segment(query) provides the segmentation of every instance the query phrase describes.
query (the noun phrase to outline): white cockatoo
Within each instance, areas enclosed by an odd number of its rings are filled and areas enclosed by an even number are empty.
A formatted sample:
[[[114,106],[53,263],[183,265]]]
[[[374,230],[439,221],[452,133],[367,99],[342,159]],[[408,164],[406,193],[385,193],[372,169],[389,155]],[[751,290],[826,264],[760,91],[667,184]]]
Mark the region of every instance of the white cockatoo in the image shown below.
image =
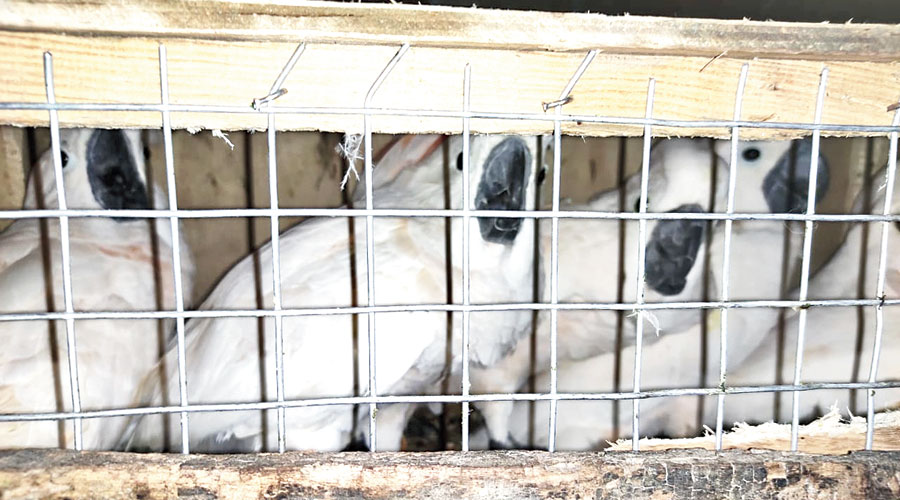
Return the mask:
[[[373,162],[374,208],[434,209],[451,208],[458,205],[452,204],[448,205],[450,193],[444,189],[444,196],[420,196],[420,186],[422,182],[443,182],[433,175],[441,169],[463,170],[462,143],[461,137],[450,140],[445,136],[439,135],[409,134],[395,137],[374,154]],[[398,428],[405,425],[418,405],[410,404],[394,404],[379,410],[379,422],[385,422],[386,428]],[[447,370],[447,379],[420,389],[421,394],[460,393],[461,383],[461,363],[454,363]],[[452,314],[452,325],[456,332],[451,340],[452,344],[446,348],[455,359],[461,356],[461,339],[459,333],[463,319],[461,314]],[[461,270],[455,270],[448,279],[454,303],[462,303],[462,279]],[[361,177],[353,195],[352,204],[357,207],[365,207],[365,185],[368,179]],[[358,425],[355,447],[366,441],[367,425]],[[540,185],[545,180],[546,168],[536,165],[536,184]],[[525,139],[536,160],[539,141],[534,137]],[[450,247],[451,255],[462,251],[461,242]],[[434,414],[440,412],[440,405],[432,403],[431,410]],[[472,314],[470,321],[478,320],[479,314]],[[452,238],[453,231],[461,229],[457,226],[450,229]],[[460,191],[452,196],[462,196]],[[459,255],[450,258],[460,259]],[[471,224],[477,223],[473,218]]]
[[[309,219],[280,235],[282,297],[284,308],[332,307],[368,304],[364,218],[355,220],[354,247],[348,240],[347,222],[340,218]],[[265,319],[265,356],[259,356],[255,318],[222,318],[191,320],[186,335],[187,395],[191,404],[275,401],[274,319]],[[286,399],[354,396],[354,378],[362,395],[368,388],[368,315],[314,315],[284,317],[284,381]],[[374,222],[374,284],[376,305],[447,303],[445,221],[437,217],[407,218],[377,218]],[[447,313],[439,311],[376,313],[376,386],[379,396],[428,393],[447,372]],[[485,217],[470,220],[471,298],[473,303],[527,302],[532,294],[533,220]],[[471,138],[471,208],[486,210],[533,209],[536,173],[534,147],[528,140],[516,137],[480,136]],[[276,428],[275,412],[246,412],[193,413],[190,418],[191,449],[199,451],[275,450]],[[355,415],[350,404],[286,409],[286,448],[294,449],[341,450],[352,440]],[[373,183],[376,208],[403,199],[402,206],[427,207],[443,200],[445,187],[442,155],[433,152],[397,172],[397,176]],[[510,351],[531,325],[528,310],[472,313],[470,360],[474,366],[490,366]],[[255,307],[253,258],[249,255],[227,273],[201,307],[204,311]],[[399,449],[408,405],[380,405],[377,415],[377,450]],[[123,439],[136,449],[162,449],[164,445],[156,415],[135,423]],[[170,381],[164,389],[153,379],[141,389],[138,401],[157,405],[164,395],[178,403],[175,350],[166,355]],[[267,245],[258,250],[265,307],[272,307],[271,247]],[[461,208],[462,174],[455,168],[450,168],[449,195],[451,208]],[[451,223],[451,247],[461,249],[462,221],[457,216]],[[459,364],[460,319],[454,320],[452,363]],[[419,140],[446,141],[453,158],[461,152],[461,139],[433,137]],[[462,254],[452,251],[451,265],[454,276],[461,275]],[[178,418],[169,418],[175,449],[179,446]],[[354,288],[350,267],[354,253],[356,274]],[[452,299],[459,302],[462,290],[455,286]],[[357,345],[353,344],[354,322],[358,328]]]
[[[623,302],[635,301],[639,231],[637,221],[625,222],[624,236],[620,234],[618,221],[600,220],[562,220],[559,224],[559,302],[617,302],[620,238],[624,238],[624,263]],[[709,205],[710,190],[714,188],[716,198],[723,201],[727,184],[723,169],[713,178],[715,155],[708,140],[673,139],[661,141],[652,148],[647,206],[649,212],[704,212]],[[646,276],[645,301],[650,302],[694,301],[702,299],[707,222],[702,220],[648,221],[646,235]],[[533,355],[530,339],[523,340],[511,355],[495,366],[473,370],[473,393],[507,393],[517,391],[532,373],[548,369],[550,362],[550,312],[541,312],[538,316],[536,347]],[[587,311],[559,311],[558,316],[558,360],[576,360],[615,351],[618,312],[610,310]],[[678,331],[697,321],[699,313],[688,310],[653,311],[646,323],[644,343],[656,342],[659,333]],[[484,416],[494,447],[511,447],[508,428],[513,402],[490,402],[476,405]],[[614,190],[600,194],[584,206],[569,205],[567,209],[615,212],[619,210],[619,192]],[[625,206],[636,209],[639,201],[641,174],[637,173],[627,180]],[[541,225],[541,250],[544,270],[550,267],[551,228],[548,220]],[[625,345],[633,344],[635,319],[632,315],[626,323],[622,338]],[[542,291],[543,301],[551,300],[548,281]]]
[[[739,143],[736,176],[735,213],[805,213],[807,209],[812,147],[809,139],[794,141],[752,141]],[[795,268],[799,268],[804,225],[798,222],[744,220],[733,222],[728,299],[740,301],[779,299],[783,293],[796,285],[791,279]],[[728,311],[728,355],[726,367],[739,365],[762,342],[768,339],[768,332],[778,321],[781,310],[774,308],[739,308]],[[723,279],[722,261],[724,254],[724,230],[719,230],[711,248],[711,298],[720,299]],[[707,371],[717,381],[719,369],[719,328],[721,324],[718,311],[709,318],[712,332],[707,338],[710,367]],[[825,199],[830,183],[830,171],[826,158],[820,154],[817,163],[816,203]],[[723,155],[732,147],[730,141],[717,141],[716,149]],[[700,381],[698,369],[696,381]]]
[[[69,218],[72,292],[74,311],[144,311],[175,309],[170,226],[168,221],[109,217]],[[74,321],[81,406],[85,410],[115,409],[129,406],[140,380],[158,363],[173,323],[147,319],[94,319]],[[60,147],[67,206],[76,209],[146,209],[151,207],[145,172],[145,156],[138,131],[71,129],[60,131]],[[67,352],[65,321],[0,321],[3,347],[0,351],[0,412],[7,414],[64,411],[72,411]],[[59,220],[48,219],[46,245],[42,248],[41,223],[36,219],[19,219],[0,235],[0,311],[8,313],[64,311]],[[73,436],[71,421],[0,422],[0,448],[73,446]],[[29,178],[24,208],[58,208],[56,181],[51,150],[44,153],[33,169]],[[109,449],[114,446],[126,421],[124,417],[83,420],[84,449]],[[184,295],[190,298],[193,273],[190,253],[183,245],[181,251]],[[152,191],[156,207],[165,206],[160,192]],[[156,250],[152,243],[154,223],[156,227]]]
[[[775,142],[743,142],[739,144],[734,208],[736,213],[797,212],[805,210],[811,151],[807,141],[798,141],[793,149],[790,141]],[[734,221],[732,232],[729,296],[731,300],[777,299],[783,288],[782,267],[784,256],[784,223],[769,221]],[[661,336],[654,344],[652,333],[646,333],[642,359],[642,389],[696,387],[702,384],[702,342],[700,316],[695,310],[694,322]],[[588,449],[600,446],[613,436],[615,425],[628,437],[631,430],[631,403],[619,404],[619,415],[613,416],[613,404],[608,401],[560,401],[558,410],[557,447],[566,450]],[[561,392],[584,393],[612,392],[616,357],[621,355],[621,391],[631,390],[633,377],[634,346],[629,346],[620,353],[610,352],[589,358],[561,361],[558,371],[558,387]],[[774,309],[736,309],[729,312],[728,365],[738,365],[767,337],[770,329],[777,321],[778,311]],[[696,412],[673,410],[673,406],[691,398],[655,398],[641,402],[641,435],[681,435],[696,428]],[[534,429],[530,428],[531,402],[517,402],[509,421],[512,441],[520,445],[546,446],[548,430],[547,420],[549,405],[545,402],[535,403]],[[708,293],[711,299],[721,295],[724,222],[715,226],[709,251],[710,279]],[[715,385],[718,375],[718,316],[710,315],[707,354],[707,378]],[[828,166],[820,156],[816,199],[821,199],[828,187]],[[720,157],[730,158],[730,143],[724,141],[714,146]],[[543,392],[548,389],[549,373],[543,373],[536,379],[536,389]],[[725,210],[724,193],[716,193],[715,211]],[[717,175],[727,178],[727,168],[721,168]],[[706,179],[701,177],[695,184],[706,187]],[[793,256],[797,242],[791,242]],[[651,169],[651,183],[656,171]]]
[[[808,309],[801,378],[802,383],[837,382],[864,382],[868,379],[875,336],[876,307],[839,307],[812,307]],[[835,299],[876,298],[876,293],[882,236],[882,223],[852,223],[841,246],[809,283],[809,299]],[[779,394],[780,404],[775,413],[775,396],[771,393],[740,394],[726,397],[724,419],[726,423],[770,421],[773,417],[780,422],[790,422],[792,411],[791,392]],[[772,385],[776,383],[778,353],[777,330],[770,334],[771,341],[761,344],[744,363],[734,369],[728,376],[729,385],[738,386]],[[815,390],[800,393],[800,419],[814,418],[836,404],[844,412],[865,412],[867,390]],[[900,380],[900,365],[896,361],[900,355],[900,307],[885,305],[882,344],[877,380]],[[900,223],[891,223],[888,227],[888,242],[885,284],[885,299],[897,299],[900,295]],[[780,368],[780,384],[790,384],[793,380],[798,330],[799,312],[793,311],[786,322],[783,357],[784,361]],[[884,173],[871,177],[871,188],[863,188],[854,205],[854,213],[881,213],[884,202]],[[876,392],[877,408],[895,407],[900,401],[900,389],[883,389]],[[900,213],[900,190],[895,190],[892,201],[891,213]],[[715,415],[710,413],[705,420],[714,421]]]

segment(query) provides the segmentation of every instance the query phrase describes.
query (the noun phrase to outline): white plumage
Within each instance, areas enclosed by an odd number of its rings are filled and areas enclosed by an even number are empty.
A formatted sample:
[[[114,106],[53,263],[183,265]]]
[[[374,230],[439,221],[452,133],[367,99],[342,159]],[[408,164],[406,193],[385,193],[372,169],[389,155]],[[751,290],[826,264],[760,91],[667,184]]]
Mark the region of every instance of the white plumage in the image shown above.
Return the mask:
[[[587,221],[562,219],[559,224],[559,298],[561,302],[617,302],[620,234],[618,221]],[[656,287],[648,286],[645,293],[647,302],[697,300],[701,299],[706,221],[652,221],[647,224],[648,261],[659,265],[647,271],[657,276]],[[676,139],[663,141],[653,147],[648,195],[648,211],[670,211],[703,212],[708,204],[715,158],[707,140]],[[578,360],[614,351],[616,347],[617,315],[616,311],[559,311],[558,316],[558,360]],[[511,355],[495,366],[473,372],[473,393],[504,393],[517,391],[533,371],[531,342],[526,338]],[[483,414],[494,446],[511,447],[508,431],[513,402],[489,402],[476,405]],[[636,222],[625,222],[623,301],[634,302],[636,288],[638,227]],[[653,314],[645,329],[645,342],[657,341],[656,328],[662,333],[679,331],[696,319],[695,311],[660,311]],[[538,316],[534,370],[540,372],[550,367],[550,314],[542,311]],[[565,206],[570,210],[619,211],[619,192],[610,191],[598,195],[585,206]],[[636,206],[640,195],[640,173],[628,178],[624,206],[629,210]],[[551,226],[546,221],[541,227],[541,250],[544,270],[550,267]],[[623,340],[627,346],[634,342],[635,317],[629,317],[625,323]],[[725,180],[720,173],[715,188],[718,198],[724,196]],[[550,301],[548,281],[542,289],[542,300]],[[672,243],[669,255],[658,251],[667,243]],[[535,388],[539,391],[549,390],[549,385],[541,383]]]
[[[78,311],[142,311],[174,308],[169,221],[149,222],[141,219],[75,218],[69,220],[74,309]],[[153,320],[102,320],[75,320],[78,367],[82,408],[90,410],[127,407],[140,380],[157,362],[172,323]],[[145,176],[143,150],[138,131],[118,131],[77,129],[60,131],[65,187],[68,207],[82,209],[149,208]],[[72,411],[64,321],[21,321],[0,323],[4,346],[0,353],[0,413]],[[0,312],[64,311],[58,220],[48,219],[46,247],[50,257],[45,265],[42,249],[40,222],[36,219],[20,219],[0,235]],[[53,422],[24,422],[0,423],[0,448],[72,446],[73,432],[70,422]],[[31,171],[25,203],[25,208],[57,208],[57,193],[51,151],[46,152]],[[125,418],[83,420],[84,444],[85,449],[109,449],[114,445]],[[185,296],[190,297],[193,272],[190,255],[186,248],[182,248],[182,271]],[[151,241],[154,223],[156,227],[157,253],[153,253]],[[161,194],[152,189],[156,206],[164,206]],[[159,268],[159,283],[155,277],[154,260]]]
[[[266,319],[264,356],[260,356],[255,318],[217,318],[190,321],[186,335],[188,400],[191,404],[275,400],[273,321]],[[351,249],[355,252],[357,304],[366,304],[365,219],[355,220],[355,248],[348,243],[347,220],[323,218],[306,221],[281,235],[281,277],[284,308],[351,306],[354,301],[351,283]],[[357,317],[359,358],[354,359],[353,318],[347,315],[284,317],[285,398],[292,399],[354,395],[354,371],[361,395],[366,393],[368,382],[367,316]],[[378,218],[374,221],[376,305],[447,303],[445,225],[443,218],[418,217],[414,218]],[[415,394],[430,390],[447,372],[447,318],[444,312],[399,312],[376,314],[376,381],[379,394]],[[472,219],[470,229],[472,302],[528,301],[532,291],[533,223],[527,219]],[[521,138],[488,136],[471,138],[471,206],[484,209],[526,209],[533,208],[535,170],[533,148]],[[276,436],[275,411],[271,411],[263,421],[259,412],[231,412],[192,414],[190,429],[192,451],[225,451],[274,449]],[[348,405],[287,409],[287,448],[293,449],[340,450],[350,442],[354,429],[353,410]],[[400,199],[417,208],[444,202],[442,156],[433,152],[385,183],[376,182],[375,207],[385,207]],[[488,366],[503,357],[528,329],[530,314],[526,311],[472,314],[471,363]],[[227,274],[200,308],[215,309],[255,308],[253,260],[248,256]],[[407,409],[400,405],[381,405],[378,414],[378,449],[399,449]],[[157,415],[143,419],[131,439],[132,447],[159,449],[164,446]],[[144,403],[160,403],[164,392],[173,403],[179,401],[175,373],[170,367],[167,391],[151,380],[138,397]],[[264,307],[272,307],[271,249],[268,244],[258,251]],[[460,208],[462,175],[454,167],[449,171],[451,207]],[[452,364],[459,364],[460,314],[454,315]],[[454,217],[451,227],[453,249],[460,248],[462,221]],[[461,252],[452,252],[452,273],[461,275]],[[448,147],[454,159],[461,150],[460,138],[450,138]],[[170,418],[170,434],[178,447],[177,418]],[[174,368],[175,352],[170,351],[165,360]],[[453,299],[460,302],[461,291],[455,286]]]
[[[875,307],[812,307],[807,312],[806,336],[801,376],[801,382],[864,382],[868,379],[875,336]],[[809,299],[830,299],[875,298],[882,237],[882,223],[852,223],[846,237],[838,250],[809,283]],[[781,422],[790,422],[792,409],[791,393],[781,393],[778,413],[774,409],[775,397],[771,394],[734,395],[726,399],[725,422],[767,421],[773,418]],[[769,336],[772,341],[761,344],[742,365],[735,368],[728,378],[731,385],[767,385],[776,383],[777,331],[772,331]],[[867,390],[817,390],[800,393],[800,417],[804,420],[825,412],[834,404],[847,416],[848,411],[865,412]],[[886,306],[884,310],[884,328],[877,380],[900,380],[900,365],[896,361],[900,355],[900,307]],[[885,286],[885,299],[900,298],[900,260],[897,255],[900,244],[900,228],[896,222],[888,226],[888,244]],[[798,312],[792,311],[786,323],[780,383],[789,385],[793,380],[798,329]],[[854,208],[855,213],[881,213],[884,205],[883,173],[872,177],[868,198],[861,192]],[[876,403],[878,409],[894,407],[900,402],[900,389],[877,390]],[[900,212],[900,196],[895,192],[892,201],[891,213]],[[707,421],[714,419],[714,415],[708,415]]]
[[[785,176],[790,170],[790,142],[747,142],[740,145],[736,172],[735,213],[805,210],[806,189],[808,185],[809,149],[801,141],[795,153],[795,177]],[[757,221],[737,221],[733,223],[729,295],[731,300],[773,299],[782,291],[783,236],[784,228],[781,222]],[[650,329],[645,328],[643,357],[642,389],[692,387],[702,384],[700,313],[695,310],[682,312],[693,317],[657,340]],[[563,401],[559,403],[557,444],[560,449],[586,449],[595,447],[612,438],[616,419],[623,436],[630,436],[631,402],[620,404],[620,414],[614,417],[612,402]],[[748,309],[729,311],[729,364],[736,367],[764,340],[777,320],[778,311],[771,309]],[[560,362],[558,390],[568,392],[612,392],[617,353],[612,352],[580,360]],[[695,399],[645,399],[641,404],[641,435],[681,435],[696,428],[696,411],[684,411]],[[721,288],[724,224],[720,223],[714,227],[709,254],[710,277],[708,293],[711,300],[719,297]],[[509,420],[513,440],[521,445],[529,442],[529,403],[518,403]],[[718,375],[718,316],[712,315],[708,340],[708,380],[715,385]],[[549,404],[537,403],[533,434],[535,447],[547,446]],[[621,391],[628,391],[632,388],[634,347],[630,346],[621,351]],[[824,160],[820,159],[819,200],[827,187],[828,175]],[[725,211],[724,188],[719,184],[715,199],[715,211]],[[537,378],[536,389],[547,390],[550,374],[544,373]],[[720,157],[729,157],[729,143],[722,141],[715,148]],[[705,187],[695,174],[686,177],[685,182]],[[665,191],[677,197],[687,185]],[[720,181],[727,178],[727,169],[721,168],[717,175]],[[798,241],[793,239],[789,255],[796,255]],[[650,174],[651,184],[658,170],[652,169]],[[647,302],[655,301],[648,294]]]

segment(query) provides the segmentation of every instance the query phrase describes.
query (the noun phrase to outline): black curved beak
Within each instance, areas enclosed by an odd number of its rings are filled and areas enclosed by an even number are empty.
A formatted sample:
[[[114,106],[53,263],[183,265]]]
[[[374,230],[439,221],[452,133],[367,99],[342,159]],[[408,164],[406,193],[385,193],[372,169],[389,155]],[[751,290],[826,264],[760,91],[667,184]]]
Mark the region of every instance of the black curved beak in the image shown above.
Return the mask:
[[[660,220],[654,228],[646,246],[645,261],[645,273],[647,285],[662,295],[671,296],[682,292],[687,284],[687,277],[696,262],[699,249],[703,242],[707,222],[702,220],[676,220]],[[669,212],[684,213],[694,213],[705,212],[699,204],[684,204]]]
[[[807,209],[810,177],[811,170],[812,144],[810,139],[804,139],[783,154],[776,164],[765,176],[762,188],[768,206],[771,213],[805,213]],[[818,174],[816,184],[816,200],[820,202],[828,190],[829,182],[829,167],[824,157],[819,155],[817,168]]]
[[[524,206],[530,158],[527,146],[522,139],[510,136],[492,149],[485,163],[482,175],[475,198],[475,209],[480,210],[522,210]],[[479,217],[478,220],[482,238],[486,241],[494,243],[509,244],[513,242],[518,234],[522,223],[522,218]]]
[[[142,180],[128,146],[128,142],[123,132],[116,130],[96,130],[88,141],[86,155],[88,176],[93,196],[104,209],[149,209],[149,203],[146,186]],[[113,218],[119,222],[130,220],[122,218]]]

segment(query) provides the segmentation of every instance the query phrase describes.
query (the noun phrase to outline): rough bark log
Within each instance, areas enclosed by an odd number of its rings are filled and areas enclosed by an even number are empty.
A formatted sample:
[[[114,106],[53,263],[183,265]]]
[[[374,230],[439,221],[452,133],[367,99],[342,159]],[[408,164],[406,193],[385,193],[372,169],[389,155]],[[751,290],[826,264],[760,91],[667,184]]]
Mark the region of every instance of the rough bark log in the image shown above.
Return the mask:
[[[892,499],[900,496],[900,452],[859,452],[839,457],[768,452],[712,452],[696,450],[629,453],[594,453],[496,452],[389,454],[347,453],[339,454],[299,453],[247,455],[146,455],[105,452],[78,452],[59,450],[0,451],[0,495],[4,500],[16,498],[183,498],[204,499],[227,498],[581,498],[613,499],[640,498],[667,499],[696,498],[855,498]]]

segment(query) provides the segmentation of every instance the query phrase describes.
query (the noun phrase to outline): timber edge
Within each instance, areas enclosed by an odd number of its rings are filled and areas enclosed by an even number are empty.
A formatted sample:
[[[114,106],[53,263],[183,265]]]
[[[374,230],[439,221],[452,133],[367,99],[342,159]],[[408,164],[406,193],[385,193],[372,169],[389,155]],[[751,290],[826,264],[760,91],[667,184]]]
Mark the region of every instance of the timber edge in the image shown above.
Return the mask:
[[[0,498],[7,500],[17,498],[203,498],[392,498],[404,496],[435,498],[639,498],[669,499],[690,498],[895,498],[900,497],[900,452],[857,452],[840,456],[815,455],[780,452],[714,452],[699,450],[648,452],[549,453],[538,451],[500,451],[460,453],[327,453],[293,452],[282,454],[228,455],[178,455],[105,452],[76,452],[69,450],[18,450],[0,452]]]

